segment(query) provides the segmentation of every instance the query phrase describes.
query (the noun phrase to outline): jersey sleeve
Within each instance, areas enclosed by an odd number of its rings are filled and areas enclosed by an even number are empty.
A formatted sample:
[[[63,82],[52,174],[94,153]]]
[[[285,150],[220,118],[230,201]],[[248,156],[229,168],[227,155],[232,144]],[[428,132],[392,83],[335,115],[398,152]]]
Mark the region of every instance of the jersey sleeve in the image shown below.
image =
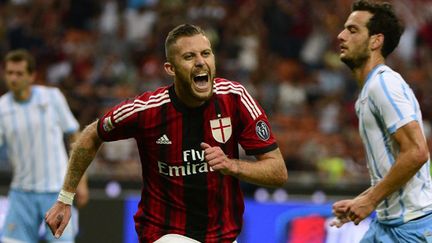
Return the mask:
[[[257,155],[266,153],[276,149],[278,146],[275,139],[273,134],[267,117],[263,109],[258,103],[247,91],[243,86],[241,86],[243,90],[241,95],[238,98],[239,107],[240,113],[240,118],[243,125],[244,123],[244,129],[241,133],[239,142],[242,147],[245,151],[247,155]]]
[[[4,143],[4,130],[2,125],[0,122],[0,148]],[[0,120],[1,122],[1,117]]]
[[[370,100],[374,110],[375,110],[390,134],[394,133],[399,128],[414,120],[418,120],[419,119],[416,114],[416,110],[418,109],[418,103],[412,91],[406,82],[398,75],[392,73],[384,72],[378,75],[378,82],[374,83],[369,92]]]
[[[129,99],[122,102],[106,112],[98,121],[98,133],[100,138],[104,141],[112,141],[125,139],[132,138],[136,134],[137,122],[139,115],[139,100],[135,99]]]
[[[54,102],[56,112],[58,113],[59,123],[61,128],[64,133],[73,133],[79,130],[79,124],[78,122],[71,111],[69,106],[64,96],[58,88],[54,88],[52,89]]]

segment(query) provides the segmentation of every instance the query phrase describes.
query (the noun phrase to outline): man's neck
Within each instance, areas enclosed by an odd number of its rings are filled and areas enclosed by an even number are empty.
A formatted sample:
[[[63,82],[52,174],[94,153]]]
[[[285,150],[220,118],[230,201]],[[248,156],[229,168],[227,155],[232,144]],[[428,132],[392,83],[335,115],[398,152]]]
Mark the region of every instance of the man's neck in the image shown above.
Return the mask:
[[[184,92],[185,91],[180,88],[179,89],[179,85],[174,85],[174,87],[176,95],[178,98],[183,104],[189,108],[196,108],[204,104],[206,102],[204,101],[199,101],[193,98],[188,94]]]
[[[13,93],[14,99],[19,102],[24,102],[30,99],[31,93],[31,86],[27,87],[29,88],[24,89],[14,92]]]
[[[365,79],[367,78],[369,73],[377,66],[385,63],[385,59],[380,55],[375,57],[371,56],[371,58],[361,66],[353,69],[352,72],[360,87],[364,87],[363,86],[367,80]]]

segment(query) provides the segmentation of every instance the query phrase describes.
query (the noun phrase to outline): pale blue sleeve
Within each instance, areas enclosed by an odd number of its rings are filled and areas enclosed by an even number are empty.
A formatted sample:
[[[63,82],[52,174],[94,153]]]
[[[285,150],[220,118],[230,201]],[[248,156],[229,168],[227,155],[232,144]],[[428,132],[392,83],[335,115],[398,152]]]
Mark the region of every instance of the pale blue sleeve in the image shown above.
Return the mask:
[[[6,134],[4,133],[6,133],[5,126],[5,122],[4,115],[3,117],[1,113],[0,114],[0,147],[3,146],[6,141],[6,137],[5,139]]]
[[[54,101],[55,110],[58,116],[59,122],[60,127],[61,127],[63,132],[66,133],[73,133],[79,130],[79,124],[78,122],[72,113],[68,104],[67,103],[66,99],[59,89],[55,88],[53,90],[53,95],[52,97]]]
[[[3,145],[4,141],[4,129],[0,123],[0,147]],[[0,117],[0,122],[2,122],[1,119]]]
[[[391,134],[401,127],[414,120],[419,120],[416,114],[416,110],[418,107],[418,103],[412,91],[406,82],[398,75],[394,73],[385,72],[378,75],[378,80],[371,88],[369,92],[370,97],[375,109],[378,113],[376,118],[380,120]]]

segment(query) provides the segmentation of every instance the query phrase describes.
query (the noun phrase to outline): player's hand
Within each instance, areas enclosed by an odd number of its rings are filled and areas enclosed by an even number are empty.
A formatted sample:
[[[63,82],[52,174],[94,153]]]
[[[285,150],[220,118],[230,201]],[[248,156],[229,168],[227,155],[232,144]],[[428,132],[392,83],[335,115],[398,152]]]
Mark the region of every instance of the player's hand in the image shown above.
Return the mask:
[[[45,221],[50,229],[52,233],[57,239],[61,236],[69,221],[71,217],[71,206],[58,201],[57,201],[46,214],[45,217]]]
[[[341,200],[334,203],[332,207],[332,211],[335,216],[339,218],[347,216],[346,215],[346,214],[348,211],[352,202],[352,200],[348,199],[346,200]]]
[[[367,194],[363,194],[365,195],[360,195],[353,199],[349,209],[347,213],[347,217],[356,225],[357,225],[364,219],[370,215],[376,207],[377,206],[373,204],[373,200],[370,199]]]
[[[334,226],[338,228],[342,227],[345,223],[349,222],[351,221],[347,218],[346,217],[342,218],[335,217],[331,220],[330,225],[330,226]]]
[[[330,226],[335,226],[338,228],[339,228],[346,223],[350,221],[350,220],[347,216],[347,214],[349,211],[352,200],[341,200],[339,201],[338,201],[333,204],[332,211],[335,217],[330,223]]]
[[[222,173],[226,175],[234,175],[238,174],[238,170],[239,170],[237,161],[229,159],[219,146],[212,147],[208,144],[203,142],[201,144],[201,148],[204,149],[205,155],[205,159],[211,168],[216,171],[220,171]]]

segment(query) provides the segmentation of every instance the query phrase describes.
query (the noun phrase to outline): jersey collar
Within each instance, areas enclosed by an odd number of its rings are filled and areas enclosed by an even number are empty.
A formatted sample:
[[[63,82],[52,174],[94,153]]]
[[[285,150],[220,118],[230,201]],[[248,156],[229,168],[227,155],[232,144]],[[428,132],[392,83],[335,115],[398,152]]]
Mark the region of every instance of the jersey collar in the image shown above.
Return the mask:
[[[202,105],[198,107],[192,108],[191,108],[187,106],[180,100],[175,92],[174,85],[173,83],[169,88],[169,95],[174,107],[175,107],[176,110],[182,113],[199,113],[203,111],[208,105],[211,102],[207,101]],[[211,100],[214,98],[212,97],[210,100]]]

